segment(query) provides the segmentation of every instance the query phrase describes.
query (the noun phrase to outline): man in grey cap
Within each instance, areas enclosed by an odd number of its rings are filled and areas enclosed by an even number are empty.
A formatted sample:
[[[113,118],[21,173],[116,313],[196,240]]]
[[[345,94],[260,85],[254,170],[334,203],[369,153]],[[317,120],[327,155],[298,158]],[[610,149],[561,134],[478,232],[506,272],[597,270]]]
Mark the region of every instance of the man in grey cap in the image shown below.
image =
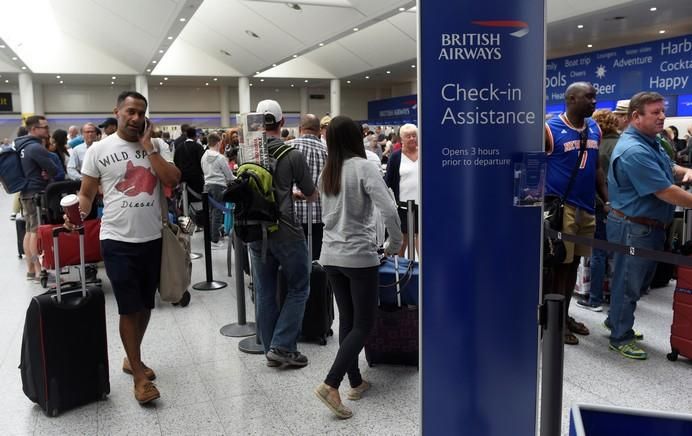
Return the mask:
[[[619,100],[617,101],[615,110],[612,112],[616,117],[618,121],[618,130],[621,134],[627,127],[629,124],[628,115],[629,104],[630,100],[628,99],[626,100]]]
[[[305,367],[309,360],[297,350],[297,342],[302,326],[303,317],[309,292],[310,264],[307,246],[301,223],[296,221],[293,200],[293,186],[294,182],[307,201],[316,201],[318,194],[304,155],[298,150],[282,141],[280,135],[284,120],[280,105],[275,100],[264,100],[259,102],[255,112],[263,114],[269,154],[282,157],[277,160],[273,174],[273,187],[275,191],[275,199],[280,211],[279,229],[269,233],[265,242],[261,240],[248,243],[252,262],[253,281],[255,285],[257,320],[260,338],[263,345],[268,366],[277,367],[284,364],[296,367]],[[278,267],[281,266],[286,284],[286,297],[282,306],[276,304]],[[266,256],[261,255],[266,242]]]

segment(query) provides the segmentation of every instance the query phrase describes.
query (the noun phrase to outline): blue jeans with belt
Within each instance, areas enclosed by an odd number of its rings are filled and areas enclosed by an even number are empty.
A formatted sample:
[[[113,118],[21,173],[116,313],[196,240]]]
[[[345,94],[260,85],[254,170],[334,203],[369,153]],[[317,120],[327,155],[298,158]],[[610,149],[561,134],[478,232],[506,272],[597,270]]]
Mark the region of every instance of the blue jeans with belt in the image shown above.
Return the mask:
[[[593,248],[590,266],[591,270],[591,284],[589,294],[589,302],[594,305],[599,305],[603,304],[603,286],[605,279],[608,253],[602,249]],[[607,216],[602,207],[597,206],[595,215],[596,223],[596,227],[594,239],[607,240],[606,229],[606,224]]]
[[[612,283],[610,308],[606,324],[611,328],[610,343],[615,346],[623,345],[634,340],[634,313],[642,290],[647,288],[653,278],[656,267],[656,261],[620,253],[614,253],[614,270]],[[607,231],[608,241],[633,247],[659,250],[663,249],[666,236],[665,230],[648,225],[637,224],[617,216],[611,212],[608,216]]]
[[[311,263],[308,259],[307,244],[305,240],[283,241],[270,240],[266,240],[267,246],[266,259],[262,260],[262,241],[249,242],[249,249],[252,261],[252,271],[256,302],[256,318],[260,337],[266,354],[270,348],[275,348],[289,352],[297,352],[297,340],[301,331],[305,307],[309,294],[309,284]],[[287,288],[286,295],[283,305],[279,306],[277,299],[277,283],[279,266],[281,266]]]

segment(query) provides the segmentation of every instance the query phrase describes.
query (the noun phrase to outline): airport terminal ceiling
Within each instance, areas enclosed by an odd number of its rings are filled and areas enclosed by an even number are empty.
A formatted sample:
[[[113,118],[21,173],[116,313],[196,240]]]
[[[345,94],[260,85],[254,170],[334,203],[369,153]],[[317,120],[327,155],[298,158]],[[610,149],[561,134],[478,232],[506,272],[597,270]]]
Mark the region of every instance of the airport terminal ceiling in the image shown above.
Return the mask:
[[[33,73],[35,82],[56,85],[61,80],[84,85],[132,84],[137,74],[149,75],[152,85],[166,77],[168,86],[237,85],[237,76],[251,77],[254,86],[328,86],[330,79],[341,79],[343,85],[367,88],[410,82],[416,80],[416,2],[409,0],[309,0],[293,2],[272,0],[133,0],[33,0],[0,2],[0,13],[4,18],[0,31],[0,79],[15,83],[19,72]],[[551,58],[687,34],[692,28],[692,2],[685,0],[547,0],[547,29],[546,56]]]

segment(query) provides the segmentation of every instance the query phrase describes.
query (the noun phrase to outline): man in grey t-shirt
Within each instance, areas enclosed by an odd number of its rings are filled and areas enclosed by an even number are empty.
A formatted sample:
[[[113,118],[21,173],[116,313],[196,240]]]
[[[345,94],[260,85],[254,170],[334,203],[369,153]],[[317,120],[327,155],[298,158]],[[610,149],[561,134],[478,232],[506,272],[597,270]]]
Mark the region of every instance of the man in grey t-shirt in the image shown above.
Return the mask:
[[[276,367],[286,364],[290,366],[305,367],[309,360],[297,350],[297,340],[301,330],[304,311],[309,292],[310,264],[307,247],[301,224],[295,220],[294,206],[292,198],[292,188],[294,183],[310,201],[314,201],[318,196],[304,155],[297,150],[290,150],[277,163],[273,175],[273,184],[275,191],[275,198],[281,213],[278,231],[270,233],[266,242],[266,256],[262,256],[263,241],[256,241],[249,244],[252,261],[253,281],[255,285],[257,312],[257,320],[260,338],[264,347],[268,366]],[[263,100],[258,104],[256,112],[265,114],[265,126],[269,150],[282,146],[284,142],[279,139],[284,120],[280,105],[275,100]],[[281,307],[276,303],[278,267],[281,266],[286,285],[286,297]]]

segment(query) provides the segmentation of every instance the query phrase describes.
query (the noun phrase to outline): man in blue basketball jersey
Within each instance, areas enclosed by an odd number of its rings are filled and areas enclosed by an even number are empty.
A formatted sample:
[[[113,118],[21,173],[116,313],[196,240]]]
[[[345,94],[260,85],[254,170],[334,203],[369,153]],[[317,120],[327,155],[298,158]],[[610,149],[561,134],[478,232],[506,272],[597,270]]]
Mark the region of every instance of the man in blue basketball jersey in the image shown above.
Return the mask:
[[[547,155],[546,197],[565,197],[565,204],[562,231],[566,234],[593,237],[595,230],[595,198],[597,189],[600,196],[607,201],[607,192],[604,173],[599,166],[598,150],[601,138],[601,131],[596,122],[589,118],[595,109],[596,99],[596,90],[590,83],[577,82],[568,86],[565,94],[566,112],[550,119],[546,123],[546,137],[545,144]],[[578,245],[564,241],[567,253],[564,263],[551,269],[544,284],[545,291],[565,295],[565,309],[567,313],[576,282],[577,270],[581,256],[591,256],[591,247]],[[575,334],[588,335],[590,330],[584,325],[565,315],[567,329],[564,338],[566,344],[575,345],[579,343]],[[570,183],[573,173],[575,179]]]

